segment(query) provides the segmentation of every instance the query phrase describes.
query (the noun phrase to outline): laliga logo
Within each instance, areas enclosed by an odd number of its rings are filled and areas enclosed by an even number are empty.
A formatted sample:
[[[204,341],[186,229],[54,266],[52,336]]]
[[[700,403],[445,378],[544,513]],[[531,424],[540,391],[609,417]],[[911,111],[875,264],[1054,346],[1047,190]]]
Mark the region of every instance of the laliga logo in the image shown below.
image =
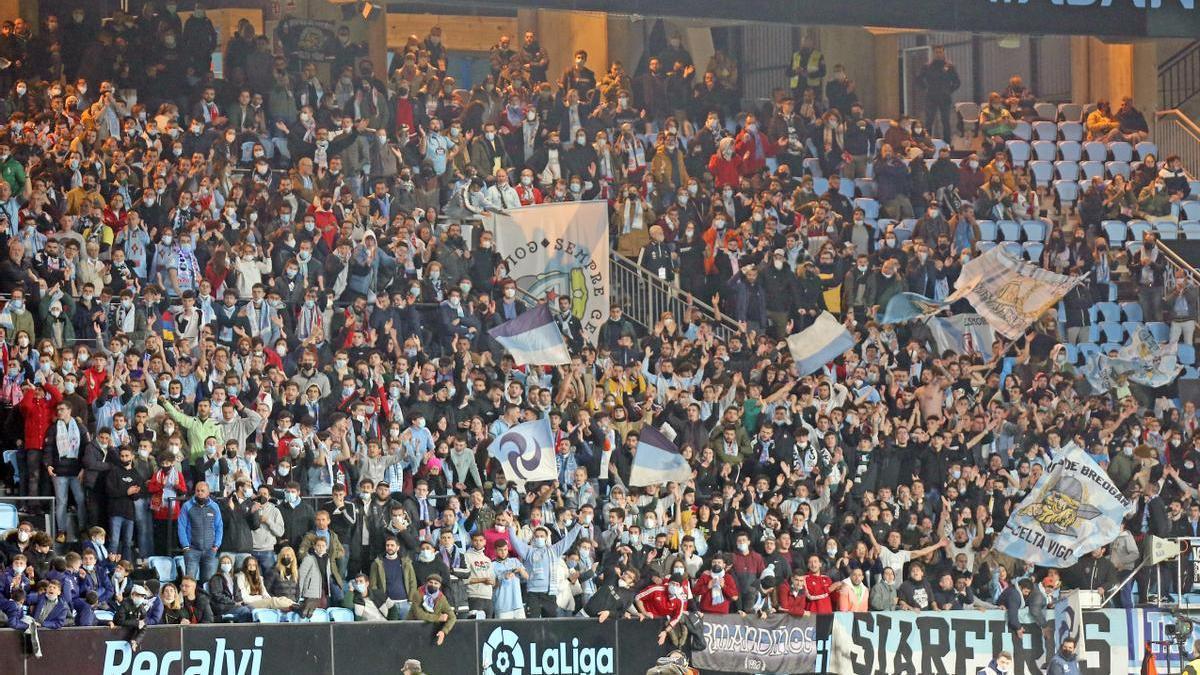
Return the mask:
[[[490,633],[483,646],[481,657],[482,675],[605,675],[615,673],[613,661],[614,653],[611,647],[594,648],[588,647],[580,648],[578,638],[572,638],[569,646],[562,642],[539,653],[538,642],[528,643],[528,659],[517,633],[502,627],[497,627]]]

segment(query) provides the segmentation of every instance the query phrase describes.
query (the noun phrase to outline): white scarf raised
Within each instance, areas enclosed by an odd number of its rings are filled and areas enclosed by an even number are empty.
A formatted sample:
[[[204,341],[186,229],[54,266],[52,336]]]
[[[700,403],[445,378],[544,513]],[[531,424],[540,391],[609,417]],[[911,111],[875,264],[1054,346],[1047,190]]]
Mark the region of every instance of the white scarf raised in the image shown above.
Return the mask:
[[[77,423],[73,417],[66,422],[60,420],[56,422],[56,446],[60,457],[73,459],[79,457],[80,441],[80,431]]]

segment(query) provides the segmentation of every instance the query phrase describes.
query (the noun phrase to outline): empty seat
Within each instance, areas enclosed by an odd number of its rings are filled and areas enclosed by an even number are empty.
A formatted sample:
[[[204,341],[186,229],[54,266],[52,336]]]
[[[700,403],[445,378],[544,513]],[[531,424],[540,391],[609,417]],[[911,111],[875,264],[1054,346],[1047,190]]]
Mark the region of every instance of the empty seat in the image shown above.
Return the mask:
[[[1122,302],[1119,306],[1125,321],[1139,322],[1143,321],[1143,314],[1141,305],[1137,302]]]
[[[1068,141],[1082,142],[1084,135],[1084,127],[1082,123],[1078,122],[1061,122],[1059,125],[1059,132],[1063,140]]]
[[[147,563],[151,569],[154,569],[158,580],[163,583],[172,582],[176,579],[176,569],[175,562],[171,557],[165,556],[152,556],[147,559]]]
[[[1107,160],[1108,150],[1107,146],[1103,142],[1095,141],[1088,141],[1083,144],[1083,150],[1089,160],[1099,162],[1103,162]]]
[[[1148,222],[1143,220],[1133,220],[1128,223],[1129,233],[1129,240],[1133,240],[1140,243],[1145,233],[1149,231],[1153,230],[1153,226]]]
[[[1180,365],[1189,366],[1195,365],[1196,361],[1196,355],[1194,345],[1181,342],[1177,346],[1177,360]]]
[[[1044,140],[1036,140],[1031,145],[1034,156],[1037,160],[1050,161],[1054,161],[1057,157],[1057,145],[1054,141]]]
[[[1127,335],[1131,336],[1137,333],[1141,328],[1144,325],[1142,321],[1131,321],[1127,320],[1122,322],[1121,324]]]
[[[1010,241],[1004,241],[997,244],[998,246],[1002,246],[1012,258],[1020,259],[1024,251],[1022,244],[1018,242]]]
[[[1104,321],[1099,324],[1099,328],[1102,334],[1103,342],[1116,343],[1124,343],[1124,328],[1120,322]]]
[[[1138,143],[1135,147],[1138,159],[1143,159],[1148,155],[1152,154],[1158,159],[1158,150],[1155,143],[1148,141],[1143,141]]]
[[[1168,222],[1157,224],[1155,230],[1161,240],[1176,240],[1180,238],[1181,231],[1177,225]]]
[[[1062,160],[1069,161],[1080,161],[1082,157],[1082,148],[1078,141],[1071,140],[1058,142],[1057,149]]]
[[[5,531],[17,528],[20,520],[17,507],[11,503],[0,503],[0,529]]]
[[[1142,242],[1139,240],[1129,240],[1124,245],[1127,255],[1131,256],[1136,255],[1140,252],[1143,246]]]
[[[1058,118],[1064,121],[1068,121],[1081,122],[1083,118],[1083,105],[1074,103],[1064,103],[1058,105]]]
[[[1114,161],[1130,162],[1133,158],[1133,148],[1128,142],[1120,141],[1109,143],[1108,149],[1112,156]]]
[[[1035,185],[1040,186],[1048,186],[1053,179],[1054,169],[1052,161],[1039,159],[1030,163],[1028,168],[1033,178]]]
[[[1180,224],[1180,228],[1185,238],[1189,240],[1200,240],[1200,222],[1190,221],[1185,221]]]
[[[1028,241],[1023,244],[1024,253],[1026,258],[1032,262],[1036,263],[1040,262],[1044,246],[1043,242]]]
[[[813,178],[813,189],[815,194],[822,195],[828,191],[829,185],[829,180],[823,177],[814,175]]]
[[[1021,227],[1027,241],[1045,242],[1048,234],[1048,224],[1044,221],[1036,220],[1021,221]]]
[[[1189,187],[1189,194],[1192,199],[1200,198],[1200,180],[1195,179],[1191,179],[1188,181]]]
[[[328,609],[329,620],[332,622],[351,622],[355,621],[355,616],[353,610],[343,607],[333,607]]]
[[[1046,102],[1039,102],[1034,104],[1034,109],[1037,117],[1044,120],[1055,121],[1057,116],[1057,109],[1054,103]]]
[[[934,148],[934,152],[935,156],[942,148],[951,148],[950,144],[940,138],[932,138],[931,142]]]
[[[1105,342],[1099,345],[1101,351],[1105,354],[1114,358],[1123,346],[1121,341],[1116,342]]]
[[[1104,178],[1105,173],[1103,163],[1099,161],[1090,160],[1079,163],[1079,168],[1085,178],[1090,179],[1094,177]]]
[[[1035,136],[1038,140],[1047,141],[1053,141],[1057,140],[1058,127],[1053,121],[1035,121],[1032,125]]]
[[[877,131],[880,135],[884,135],[894,124],[893,120],[889,118],[879,118],[875,120],[875,124]]]
[[[1097,317],[1096,321],[1101,322],[1119,323],[1121,319],[1121,307],[1117,303],[1111,302],[1100,302],[1093,305],[1093,309],[1096,311]]]
[[[865,218],[869,220],[877,220],[880,207],[877,201],[871,198],[855,198],[854,203],[855,207],[863,210]]]
[[[855,182],[847,179],[842,179],[839,184],[839,193],[849,199],[855,199]]]
[[[1079,164],[1074,161],[1063,160],[1054,163],[1055,171],[1059,178],[1063,180],[1074,181],[1079,181]]]
[[[821,168],[819,159],[813,157],[804,159],[803,166],[805,172],[815,177],[819,177],[823,176],[823,172]]]
[[[1121,175],[1127,180],[1131,177],[1131,169],[1129,164],[1127,161],[1115,160],[1106,162],[1105,169],[1108,176],[1113,177],[1117,175]]]
[[[977,223],[980,233],[980,241],[996,241],[998,229],[995,222],[990,220],[978,220]]]
[[[1012,134],[1017,138],[1027,142],[1033,140],[1033,132],[1032,125],[1026,121],[1019,120],[1014,123]]]
[[[960,102],[955,105],[955,110],[963,120],[964,129],[970,129],[977,130],[981,110],[978,103],[966,101],[968,102]]]
[[[1031,150],[1029,142],[1014,140],[1006,143],[1005,147],[1009,151],[1013,164],[1017,166],[1022,166],[1026,164],[1030,158]]]
[[[1107,292],[1106,296],[1107,301],[1112,302],[1116,302],[1118,297],[1118,287],[1116,283],[1110,282],[1103,285],[1107,287]]]
[[[1185,220],[1194,221],[1200,220],[1200,201],[1191,200],[1189,201],[1182,202],[1181,209]]]
[[[1100,223],[1111,246],[1118,246],[1125,241],[1127,234],[1127,228],[1124,222],[1117,220],[1106,220]]]
[[[1160,342],[1166,342],[1169,338],[1169,325],[1164,322],[1150,322],[1145,325],[1155,339]]]
[[[1007,220],[1002,220],[997,222],[997,226],[999,230],[1002,240],[1010,242],[1019,242],[1021,239],[1021,229],[1020,224],[1015,221]]]
[[[1090,342],[1086,343],[1079,343],[1076,347],[1082,361],[1085,363],[1095,358],[1100,353],[1100,349],[1098,345]]]
[[[979,241],[976,245],[979,254],[981,255],[987,252],[996,246],[996,242],[986,241]]]
[[[252,611],[253,621],[257,623],[282,623],[282,616],[280,610],[267,608],[257,608]]]
[[[1078,185],[1076,181],[1070,180],[1055,180],[1053,183],[1054,188],[1061,202],[1065,205],[1073,204],[1077,200],[1078,194]]]
[[[873,179],[869,178],[855,178],[854,184],[860,195],[863,197],[875,198],[876,194],[876,185]]]

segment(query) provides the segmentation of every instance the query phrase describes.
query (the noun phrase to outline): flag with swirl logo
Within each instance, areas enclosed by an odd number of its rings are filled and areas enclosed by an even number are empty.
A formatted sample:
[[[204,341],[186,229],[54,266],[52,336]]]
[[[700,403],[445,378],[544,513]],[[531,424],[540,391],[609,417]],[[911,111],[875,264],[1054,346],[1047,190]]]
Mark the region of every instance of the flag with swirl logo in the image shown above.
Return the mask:
[[[956,291],[944,301],[948,304],[965,297],[982,317],[1007,339],[1020,338],[1033,322],[1057,304],[1060,299],[1085,278],[1081,276],[1073,277],[1052,272],[1017,257],[1001,244],[964,264],[955,286]]]
[[[513,426],[493,440],[488,449],[489,455],[498,461],[507,479],[515,483],[522,491],[526,482],[554,480],[558,478],[554,436],[548,419],[540,419]]]

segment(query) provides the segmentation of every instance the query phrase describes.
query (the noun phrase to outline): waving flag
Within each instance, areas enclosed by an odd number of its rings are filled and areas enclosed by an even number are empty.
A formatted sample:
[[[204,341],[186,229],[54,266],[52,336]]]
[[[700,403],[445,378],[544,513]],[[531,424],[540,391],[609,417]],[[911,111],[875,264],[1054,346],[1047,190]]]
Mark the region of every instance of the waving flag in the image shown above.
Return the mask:
[[[499,325],[489,331],[489,335],[495,339],[512,354],[517,365],[565,365],[571,362],[569,351],[565,341],[546,304],[539,303],[515,318]]]
[[[1133,511],[1133,505],[1112,482],[1105,471],[1079,447],[1072,444],[1067,451],[1055,457],[1031,493],[1018,506],[1007,522],[996,543],[996,549],[1016,559],[1029,561],[1036,565],[1061,568],[1071,566],[1084,555],[1113,541],[1119,533],[1122,520]]]
[[[995,330],[984,318],[977,314],[959,314],[949,317],[927,317],[926,322],[936,343],[939,352],[951,351],[957,354],[979,354],[989,359],[995,338]]]
[[[963,267],[955,286],[956,290],[946,301],[951,303],[962,297],[967,298],[981,316],[1006,338],[1015,339],[1021,337],[1031,324],[1052,307],[1070,290],[1083,281],[1084,277],[1071,277],[1053,272],[1015,257],[1003,246],[996,246],[984,254],[967,262]]]
[[[812,325],[803,331],[788,337],[787,341],[790,352],[797,365],[800,377],[817,371],[827,363],[848,350],[854,347],[854,339],[841,323],[830,313],[824,311]]]
[[[630,487],[638,487],[647,485],[662,484],[672,481],[680,483],[689,481],[692,477],[692,470],[686,459],[679,452],[675,445],[656,428],[646,426],[641,430],[635,456],[632,463],[630,478]]]
[[[515,425],[492,441],[488,449],[489,455],[499,461],[506,477],[523,489],[526,482],[535,481],[554,480],[558,478],[554,437],[548,418]]]
[[[902,292],[893,296],[889,301],[880,320],[880,324],[901,324],[923,316],[931,316],[949,305],[940,303],[920,294],[909,292]]]
[[[1164,345],[1158,342],[1148,327],[1142,325],[1133,333],[1130,343],[1119,351],[1119,357],[1128,361],[1135,371],[1129,376],[1132,381],[1151,387],[1164,386],[1174,381],[1182,370],[1177,361],[1177,347],[1173,345]]]

